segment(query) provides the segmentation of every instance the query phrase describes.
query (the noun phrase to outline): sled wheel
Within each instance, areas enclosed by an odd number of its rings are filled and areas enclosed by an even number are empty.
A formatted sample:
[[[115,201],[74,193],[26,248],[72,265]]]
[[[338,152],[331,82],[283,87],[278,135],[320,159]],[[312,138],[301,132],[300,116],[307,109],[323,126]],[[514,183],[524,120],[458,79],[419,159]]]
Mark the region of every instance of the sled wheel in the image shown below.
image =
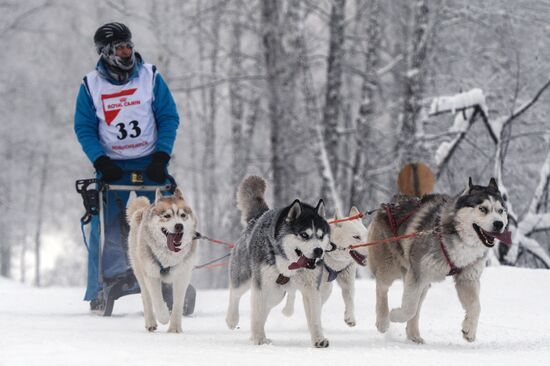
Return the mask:
[[[189,285],[186,291],[183,308],[183,315],[186,316],[193,314],[195,306],[196,296],[196,289],[191,285]]]
[[[184,316],[188,316],[193,314],[195,306],[196,296],[196,289],[190,284],[187,289],[185,294],[183,307],[182,311]],[[172,304],[173,300],[172,295],[172,286],[163,282],[162,289],[163,298],[167,305],[170,311],[172,310]]]
[[[97,299],[93,300],[90,304],[90,308],[91,312],[100,316],[111,316],[113,310],[114,304],[114,300],[115,300],[112,296],[108,296],[106,300],[104,291],[100,291]]]
[[[104,307],[103,314],[100,315],[107,317],[111,316],[114,306],[114,302],[123,295],[123,289],[126,285],[126,282],[119,281],[107,286],[103,289]]]
[[[112,314],[112,312],[114,307],[114,303],[115,299],[111,296],[108,296],[108,297],[105,302],[104,310],[102,316],[106,317],[110,317]]]

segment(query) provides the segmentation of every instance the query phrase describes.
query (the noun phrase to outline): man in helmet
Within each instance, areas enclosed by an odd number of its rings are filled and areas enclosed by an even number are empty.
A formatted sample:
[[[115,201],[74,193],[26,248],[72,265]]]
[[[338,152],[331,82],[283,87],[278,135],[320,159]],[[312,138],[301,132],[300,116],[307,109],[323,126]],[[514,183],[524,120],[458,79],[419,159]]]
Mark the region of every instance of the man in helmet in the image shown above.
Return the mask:
[[[85,76],[78,93],[74,123],[75,132],[84,152],[95,168],[98,177],[109,183],[122,184],[137,184],[130,178],[131,172],[143,172],[143,184],[164,184],[167,178],[167,168],[179,123],[179,118],[173,98],[165,82],[154,65],[144,63],[139,53],[135,52],[131,31],[122,23],[112,22],[99,27],[94,36],[94,43],[100,57],[94,70]],[[125,237],[124,212],[129,193],[110,191],[104,216],[106,231],[105,243],[101,264],[103,279],[121,279],[130,272],[126,254],[121,238]],[[99,217],[94,216],[91,229],[88,264],[88,284],[84,300],[90,301],[93,310],[103,286],[98,280]]]

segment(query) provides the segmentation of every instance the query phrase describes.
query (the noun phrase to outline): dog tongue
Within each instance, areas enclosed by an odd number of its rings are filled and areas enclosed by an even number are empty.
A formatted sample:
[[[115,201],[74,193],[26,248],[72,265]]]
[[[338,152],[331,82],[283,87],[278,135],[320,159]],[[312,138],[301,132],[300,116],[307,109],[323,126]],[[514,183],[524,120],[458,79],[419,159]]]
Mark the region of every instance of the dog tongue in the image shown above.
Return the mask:
[[[299,259],[295,262],[291,263],[288,267],[289,270],[292,270],[302,268],[314,269],[315,267],[315,259],[309,259],[303,255],[299,257]]]
[[[350,250],[350,255],[359,265],[364,266],[366,265],[366,257],[354,250]]]
[[[167,245],[169,249],[170,250],[177,253],[182,249],[178,248],[181,244],[183,233],[179,232],[181,233],[171,233],[167,234]]]
[[[493,232],[486,232],[485,230],[485,234],[493,237],[497,239],[503,243],[503,244],[510,245],[512,244],[512,233],[509,231],[504,231],[503,233]]]

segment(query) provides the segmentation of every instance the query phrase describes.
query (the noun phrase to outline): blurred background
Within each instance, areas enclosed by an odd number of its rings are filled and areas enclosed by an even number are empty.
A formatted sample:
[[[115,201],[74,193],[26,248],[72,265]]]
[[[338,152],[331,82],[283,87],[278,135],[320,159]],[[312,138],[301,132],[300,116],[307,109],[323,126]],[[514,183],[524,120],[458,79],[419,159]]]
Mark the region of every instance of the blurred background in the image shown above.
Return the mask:
[[[331,215],[337,206],[347,213],[353,204],[363,211],[373,210],[397,192],[397,174],[409,162],[425,163],[436,177],[435,191],[451,194],[462,192],[471,176],[475,184],[487,185],[493,175],[505,192],[515,241],[511,248],[495,248],[491,263],[549,269],[550,215],[548,211],[550,86],[550,1],[523,0],[449,1],[371,0],[238,0],[138,1],[0,0],[0,275],[36,286],[85,284],[86,254],[79,222],[84,210],[73,184],[76,179],[93,177],[93,168],[78,145],[73,128],[75,100],[83,76],[94,68],[98,58],[92,39],[97,27],[112,20],[124,23],[132,30],[135,47],[146,62],[156,64],[176,99],[181,121],[170,168],[199,219],[201,233],[230,242],[240,235],[239,214],[235,207],[235,188],[248,173],[267,178],[269,203],[274,207],[286,206],[296,197],[312,203],[324,197]],[[226,267],[195,271],[193,282],[197,287],[226,287]],[[201,263],[224,254],[227,249],[201,242]],[[452,96],[444,109],[431,110],[432,103],[444,105],[440,96]],[[476,88],[474,101],[465,107],[465,94]]]

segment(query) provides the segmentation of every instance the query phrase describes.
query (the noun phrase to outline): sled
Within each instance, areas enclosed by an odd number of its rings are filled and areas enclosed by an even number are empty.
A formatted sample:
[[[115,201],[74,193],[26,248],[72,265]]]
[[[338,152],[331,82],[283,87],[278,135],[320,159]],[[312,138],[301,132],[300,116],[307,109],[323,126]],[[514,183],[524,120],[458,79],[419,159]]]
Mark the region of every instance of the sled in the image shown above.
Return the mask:
[[[115,301],[124,296],[140,293],[140,289],[137,281],[130,266],[124,273],[109,277],[105,275],[103,267],[103,257],[105,250],[106,237],[109,236],[109,230],[117,230],[120,248],[124,251],[127,264],[128,262],[127,251],[128,245],[127,241],[129,228],[125,218],[125,208],[118,211],[121,216],[117,228],[106,224],[105,209],[108,205],[107,199],[113,195],[106,194],[110,191],[119,192],[132,192],[155,191],[159,188],[161,192],[174,192],[177,186],[173,177],[169,176],[169,184],[159,185],[112,185],[97,179],[82,179],[76,181],[76,190],[82,197],[86,212],[80,221],[83,226],[90,222],[93,215],[98,215],[100,228],[98,261],[99,265],[98,272],[98,280],[102,288],[99,293],[97,298],[90,303],[91,310],[95,313],[102,316],[111,316],[113,311]],[[186,292],[182,311],[184,316],[193,315],[196,299],[196,290],[190,283]],[[172,309],[172,289],[170,284],[163,284],[163,297],[170,310]],[[132,176],[141,173],[131,172]],[[88,249],[85,235],[84,240]]]

